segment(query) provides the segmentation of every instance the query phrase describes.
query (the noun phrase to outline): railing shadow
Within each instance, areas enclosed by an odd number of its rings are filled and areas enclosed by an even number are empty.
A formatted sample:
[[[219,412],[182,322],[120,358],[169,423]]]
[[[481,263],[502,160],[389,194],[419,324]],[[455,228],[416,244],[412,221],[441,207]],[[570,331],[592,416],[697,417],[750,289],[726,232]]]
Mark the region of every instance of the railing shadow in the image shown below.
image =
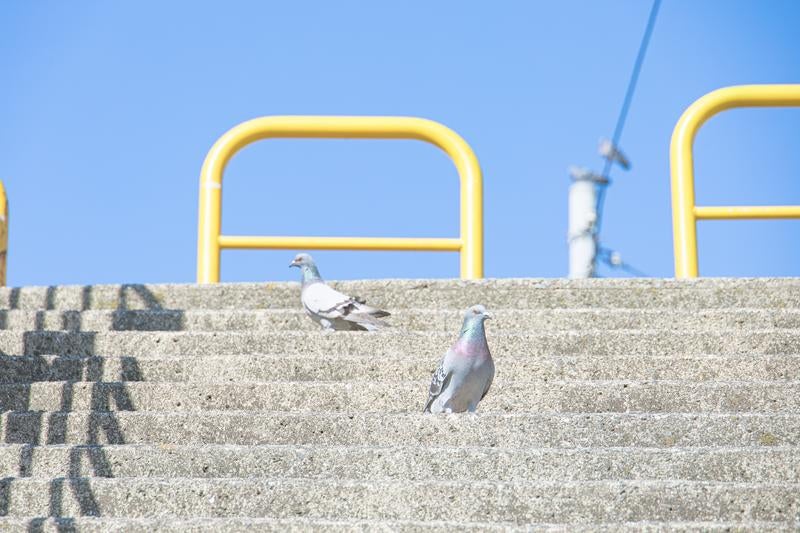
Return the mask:
[[[37,446],[45,445],[66,445],[67,462],[64,476],[51,479],[49,483],[48,516],[32,518],[28,524],[28,531],[43,531],[48,519],[54,519],[58,531],[75,531],[74,512],[64,499],[68,493],[77,505],[77,516],[102,516],[102,511],[92,488],[91,477],[115,477],[104,446],[127,443],[116,412],[137,410],[126,382],[144,380],[137,357],[119,355],[119,364],[112,369],[106,367],[108,360],[96,350],[97,331],[84,331],[81,314],[92,306],[92,286],[85,286],[81,295],[81,309],[62,312],[63,331],[45,330],[46,312],[54,309],[56,286],[46,290],[42,309],[35,312],[32,329],[22,333],[21,354],[0,352],[0,384],[5,388],[0,397],[0,412],[5,413],[6,423],[2,431],[2,443],[21,444],[16,472],[0,473],[0,511],[0,517],[9,515],[14,480],[33,477]],[[110,331],[183,330],[183,310],[165,310],[147,287],[142,285],[121,285],[118,291],[116,308],[111,318]],[[34,396],[33,383],[61,381],[58,409],[53,411],[31,410],[41,398]],[[91,382],[88,413],[81,415],[74,410],[76,382]],[[9,296],[10,311],[19,309],[20,289],[12,289]],[[132,310],[129,301],[131,294],[143,304],[143,310]],[[0,313],[0,329],[8,326],[8,311],[3,309]],[[83,423],[85,430],[81,438],[82,431],[77,425]]]

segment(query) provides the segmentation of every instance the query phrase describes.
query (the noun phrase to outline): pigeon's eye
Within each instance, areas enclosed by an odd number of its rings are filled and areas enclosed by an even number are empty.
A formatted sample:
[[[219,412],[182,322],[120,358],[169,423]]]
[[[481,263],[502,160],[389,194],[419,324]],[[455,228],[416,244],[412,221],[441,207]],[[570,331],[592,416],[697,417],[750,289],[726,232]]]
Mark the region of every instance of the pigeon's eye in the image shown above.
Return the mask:
[[[479,314],[479,310],[477,309],[473,309],[473,314],[477,314],[475,315]]]

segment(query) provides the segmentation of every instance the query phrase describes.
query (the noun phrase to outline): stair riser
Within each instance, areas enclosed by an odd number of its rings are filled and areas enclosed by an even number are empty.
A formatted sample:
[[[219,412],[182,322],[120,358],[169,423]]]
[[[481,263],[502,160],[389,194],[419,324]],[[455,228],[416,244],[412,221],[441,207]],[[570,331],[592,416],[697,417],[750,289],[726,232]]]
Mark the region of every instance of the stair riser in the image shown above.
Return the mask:
[[[63,533],[73,531],[84,533],[102,533],[122,531],[126,533],[151,533],[155,531],[162,533],[251,533],[255,531],[262,533],[329,533],[383,531],[405,533],[449,533],[453,531],[474,533],[528,531],[525,527],[517,528],[509,524],[471,523],[451,521],[425,522],[403,521],[370,521],[348,520],[336,521],[326,520],[251,518],[216,518],[210,517],[179,519],[173,517],[160,519],[144,518],[111,518],[79,516],[55,519],[39,517],[21,518],[0,518],[0,529],[5,533],[29,533],[33,531],[44,533]],[[726,530],[741,523],[705,523],[695,531]],[[759,522],[749,527],[765,530],[771,523]],[[641,529],[630,526],[628,531],[637,531]],[[553,526],[552,531],[564,528]],[[621,531],[619,526],[613,531]],[[596,525],[591,531],[597,531]]]
[[[459,309],[479,303],[495,308],[531,309],[596,307],[605,308],[661,308],[684,309],[711,308],[800,308],[800,281],[793,279],[710,279],[677,281],[673,280],[539,280],[502,279],[470,282],[446,280],[389,280],[332,282],[331,285],[349,294],[366,298],[371,304],[391,310],[404,308]],[[259,309],[294,308],[298,306],[300,289],[297,283],[245,283],[201,286],[191,285],[137,285],[0,288],[0,307],[10,309],[88,310],[149,309]]]
[[[233,410],[367,412],[421,412],[428,394],[426,381],[365,383],[361,386],[348,383],[297,383],[287,382],[216,384],[84,383],[36,383],[32,385],[0,385],[0,411],[168,411]],[[595,384],[584,382],[497,382],[479,407],[480,411],[591,413],[614,412],[666,413],[670,412],[691,413],[714,412],[730,413],[745,412],[791,413],[800,411],[800,385],[775,383],[760,384],[744,383],[689,384],[685,382],[645,384],[613,382]]]
[[[499,450],[488,448],[338,448],[240,447],[116,447],[40,447],[2,446],[0,450],[0,477],[159,477],[225,478],[273,477],[356,480],[390,479],[416,481],[446,479],[484,481],[536,481],[669,480],[741,482],[800,482],[800,449],[749,448],[730,450],[656,449],[644,450],[633,448],[618,450]]]
[[[486,413],[475,415],[393,415],[385,413],[337,415],[326,414],[235,412],[205,413],[139,413],[135,412],[63,413],[3,413],[0,417],[0,441],[6,443],[45,444],[210,444],[353,445],[389,446],[400,445],[524,447],[587,447],[628,446],[651,447],[728,446],[800,446],[800,415],[728,414],[543,414],[505,415]]]
[[[320,327],[306,316],[298,305],[284,310],[149,311],[0,311],[0,329],[19,331],[59,330],[92,332],[116,331],[319,331]],[[610,309],[588,310],[564,309],[536,310],[493,310],[494,320],[489,324],[493,331],[530,332],[548,331],[640,329],[694,330],[731,329],[755,330],[775,328],[800,329],[800,310],[746,310],[742,311],[720,310],[683,311],[661,310],[620,310]],[[399,329],[418,331],[441,331],[455,333],[459,330],[463,317],[462,310],[417,310],[397,310],[387,321]]]
[[[721,520],[744,516],[752,520],[776,520],[794,516],[798,511],[798,485],[764,485],[756,484],[714,485],[680,482],[612,482],[521,484],[468,483],[343,483],[312,481],[223,480],[178,480],[170,482],[129,479],[84,479],[44,481],[21,479],[1,482],[0,492],[6,495],[8,515],[48,515],[55,504],[63,515],[144,516],[224,516],[334,518],[342,516],[363,519],[436,519],[442,516],[441,502],[448,502],[448,515],[468,521],[510,521],[520,523],[549,521],[558,516],[562,522],[661,520]]]
[[[433,357],[396,356],[379,359],[353,356],[265,356],[236,355],[226,356],[149,358],[141,357],[116,357],[0,356],[0,383],[29,383],[35,381],[250,382],[257,381],[408,381],[432,374],[438,359]],[[592,358],[583,356],[529,357],[504,357],[496,359],[497,371],[509,379],[526,381],[547,380],[631,380],[636,381],[669,380],[704,381],[716,380],[765,381],[800,380],[800,355],[750,356],[645,357],[641,356]]]
[[[768,522],[762,521],[741,520],[735,517],[728,521],[673,521],[668,524],[659,524],[652,521],[568,524],[542,523],[517,526],[507,523],[445,521],[355,520],[240,518],[215,518],[209,517],[182,519],[172,518],[108,518],[83,516],[57,519],[40,517],[0,518],[0,528],[10,533],[28,533],[32,531],[59,533],[76,530],[82,533],[105,533],[109,531],[123,531],[127,533],[149,533],[156,531],[163,533],[249,533],[253,531],[282,533],[286,531],[317,533],[365,532],[378,531],[405,533],[449,533],[453,531],[476,533],[492,532],[515,533],[526,533],[532,530],[553,533],[563,533],[565,529],[577,533],[662,532],[680,531],[697,533],[743,531],[785,531],[790,528],[785,520]]]
[[[321,355],[370,355],[377,356],[407,354],[436,357],[442,355],[453,342],[453,335],[445,333],[414,333],[410,332],[380,333],[354,332],[319,333],[312,335],[297,333],[174,333],[170,332],[146,333],[120,332],[111,333],[17,332],[2,331],[0,335],[0,353],[19,355],[111,355],[150,356],[245,354]],[[489,344],[495,357],[518,356],[588,355],[597,356],[620,355],[705,355],[800,354],[800,332],[776,329],[756,332],[710,332],[702,333],[649,331],[519,334],[488,333]]]

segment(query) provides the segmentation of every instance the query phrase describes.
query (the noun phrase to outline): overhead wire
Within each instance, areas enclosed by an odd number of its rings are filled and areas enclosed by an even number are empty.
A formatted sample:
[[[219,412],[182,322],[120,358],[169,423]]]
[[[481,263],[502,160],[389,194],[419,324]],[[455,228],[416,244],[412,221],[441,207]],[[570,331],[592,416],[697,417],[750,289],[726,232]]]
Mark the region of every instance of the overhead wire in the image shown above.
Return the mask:
[[[620,111],[615,127],[612,139],[612,146],[617,146],[621,137],[628,114],[638,80],[649,43],[657,18],[660,6],[661,0],[654,0],[650,12],[644,34],[642,38]],[[612,164],[611,159],[606,159],[602,175],[607,178]]]
[[[612,140],[612,146],[617,147],[621,138],[643,63],[652,33],[658,16],[661,0],[654,0],[650,12],[645,30],[639,48],[623,101],[614,130]],[[610,174],[613,163],[612,158],[606,158],[601,175],[609,181],[599,189],[598,197],[596,232],[599,232],[601,224],[605,190],[610,182]]]
[[[659,11],[661,0],[653,0],[648,19],[629,80],[623,101],[612,136],[612,147],[618,147],[631,104],[646,53],[655,25]],[[611,158],[607,157],[601,174],[607,181],[599,187],[597,199],[596,220],[594,227],[595,235],[599,234],[602,221],[603,210],[605,193],[611,182],[610,175],[613,163]]]

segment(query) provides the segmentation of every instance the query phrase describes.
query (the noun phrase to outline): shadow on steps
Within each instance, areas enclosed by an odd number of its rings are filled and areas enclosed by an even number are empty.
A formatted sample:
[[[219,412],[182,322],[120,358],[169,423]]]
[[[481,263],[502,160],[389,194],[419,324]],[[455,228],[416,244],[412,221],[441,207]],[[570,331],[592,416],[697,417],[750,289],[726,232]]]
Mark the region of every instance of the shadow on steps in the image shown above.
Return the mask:
[[[2,428],[2,443],[21,444],[17,471],[0,479],[0,517],[9,515],[14,479],[32,476],[34,449],[40,445],[66,445],[79,439],[79,444],[70,445],[69,460],[64,477],[54,478],[49,483],[49,508],[46,516],[30,519],[28,531],[42,531],[48,518],[59,518],[58,531],[74,531],[73,519],[65,515],[64,492],[68,491],[78,505],[80,516],[102,516],[88,479],[82,476],[84,464],[88,464],[92,475],[100,477],[115,477],[103,448],[103,444],[126,444],[115,411],[108,410],[113,402],[119,410],[136,411],[127,389],[125,381],[144,381],[136,358],[122,356],[118,382],[103,383],[105,360],[95,352],[95,332],[82,330],[81,312],[89,309],[92,301],[92,286],[85,286],[81,294],[81,309],[62,313],[64,331],[44,331],[44,312],[55,309],[56,286],[46,288],[42,309],[36,312],[33,330],[23,332],[21,354],[0,354],[0,382],[10,384],[7,394],[0,396],[0,412],[7,412],[6,428]],[[116,311],[112,320],[112,330],[126,331],[183,330],[183,310],[165,310],[147,288],[141,285],[122,285],[119,290]],[[72,410],[74,382],[93,381],[91,388],[90,412],[84,437],[76,437],[76,428],[68,427]],[[59,410],[48,414],[29,410],[33,383],[41,381],[64,381],[61,389]],[[128,306],[129,292],[145,305],[147,313],[131,313]],[[9,309],[19,309],[20,289],[11,289]],[[0,328],[5,329],[7,325],[7,311],[0,311]]]

